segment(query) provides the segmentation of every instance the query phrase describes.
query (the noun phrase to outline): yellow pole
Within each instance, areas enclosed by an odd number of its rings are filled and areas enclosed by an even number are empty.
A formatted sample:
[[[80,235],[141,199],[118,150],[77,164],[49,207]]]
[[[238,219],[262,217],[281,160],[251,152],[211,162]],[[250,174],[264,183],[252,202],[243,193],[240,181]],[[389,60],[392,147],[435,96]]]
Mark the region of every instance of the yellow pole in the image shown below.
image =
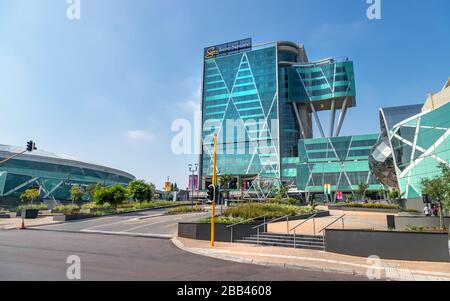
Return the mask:
[[[217,161],[217,137],[215,134],[214,139],[214,143],[213,164],[213,176],[212,180],[214,188],[214,193],[212,205],[212,209],[211,228],[211,247],[215,247],[215,215],[216,195],[217,175],[217,167],[216,169]]]

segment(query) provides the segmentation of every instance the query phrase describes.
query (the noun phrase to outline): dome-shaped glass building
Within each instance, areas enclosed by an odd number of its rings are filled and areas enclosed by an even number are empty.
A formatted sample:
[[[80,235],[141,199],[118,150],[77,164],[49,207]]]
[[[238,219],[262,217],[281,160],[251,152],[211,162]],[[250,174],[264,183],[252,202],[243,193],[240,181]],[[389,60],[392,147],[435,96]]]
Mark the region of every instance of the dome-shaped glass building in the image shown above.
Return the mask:
[[[26,189],[35,188],[41,190],[41,199],[70,200],[70,190],[73,185],[78,185],[84,187],[94,184],[114,185],[115,184],[126,185],[131,181],[135,179],[134,175],[115,169],[95,164],[84,162],[68,156],[38,150],[28,153],[19,156],[5,163],[0,165],[0,204],[2,198],[18,198]],[[24,148],[4,145],[0,145],[0,161],[13,155],[24,151]]]

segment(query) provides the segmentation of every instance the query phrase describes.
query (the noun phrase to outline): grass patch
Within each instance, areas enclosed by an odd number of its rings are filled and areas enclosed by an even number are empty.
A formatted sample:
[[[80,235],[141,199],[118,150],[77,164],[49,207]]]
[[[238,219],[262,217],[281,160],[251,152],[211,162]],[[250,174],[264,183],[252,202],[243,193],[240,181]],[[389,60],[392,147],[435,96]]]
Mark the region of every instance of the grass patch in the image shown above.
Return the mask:
[[[48,206],[44,204],[35,204],[31,205],[22,205],[17,207],[15,211],[18,212],[18,211],[22,211],[24,209],[44,210],[48,210]]]
[[[421,225],[407,225],[405,229],[405,231],[410,232],[442,232],[446,230],[443,230],[438,227],[433,227]]]
[[[199,207],[193,207],[193,208],[189,206],[181,206],[172,209],[167,212],[167,215],[175,215],[191,213],[197,212],[201,212],[205,211],[201,208]]]
[[[343,207],[354,208],[359,208],[378,209],[388,209],[399,210],[402,208],[398,205],[381,204],[363,203],[349,203],[351,204],[346,204],[342,205]]]
[[[244,218],[240,217],[222,216],[215,218],[215,223],[219,224],[223,224],[230,225],[240,223],[245,224],[249,224],[252,222],[250,222]],[[211,222],[211,218],[205,218],[197,221],[197,223],[206,224],[210,224]]]
[[[53,208],[52,211],[54,213],[61,213],[65,215],[71,215],[75,213],[78,213],[80,209],[80,207],[76,205],[61,205]]]
[[[231,207],[225,210],[223,215],[236,218],[251,219],[261,216],[266,215],[266,218],[271,219],[288,215],[292,215],[290,216],[305,214],[315,212],[310,206],[303,207],[291,205],[283,204],[251,203],[247,203]]]

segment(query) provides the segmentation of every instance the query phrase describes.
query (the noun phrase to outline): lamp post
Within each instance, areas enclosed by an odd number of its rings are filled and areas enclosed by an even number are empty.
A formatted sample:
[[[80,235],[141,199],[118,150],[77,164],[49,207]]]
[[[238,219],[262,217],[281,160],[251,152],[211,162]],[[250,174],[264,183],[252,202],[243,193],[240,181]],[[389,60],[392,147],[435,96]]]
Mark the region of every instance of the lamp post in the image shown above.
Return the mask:
[[[189,164],[189,171],[190,171],[192,176],[191,179],[190,187],[191,191],[191,201],[192,209],[194,206],[193,199],[194,195],[195,181],[195,174],[198,170],[198,164],[192,165],[193,164]]]

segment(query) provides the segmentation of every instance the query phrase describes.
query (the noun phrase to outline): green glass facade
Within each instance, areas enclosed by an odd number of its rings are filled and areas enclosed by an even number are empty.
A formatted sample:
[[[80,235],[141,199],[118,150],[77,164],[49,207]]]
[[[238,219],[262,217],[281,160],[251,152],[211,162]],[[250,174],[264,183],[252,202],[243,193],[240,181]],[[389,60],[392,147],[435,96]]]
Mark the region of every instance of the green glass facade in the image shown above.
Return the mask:
[[[202,110],[203,114],[203,129],[202,136],[203,146],[202,163],[202,176],[212,176],[212,159],[213,141],[212,136],[215,131],[218,135],[218,168],[220,174],[243,175],[250,175],[279,178],[280,172],[278,142],[278,124],[272,120],[278,120],[277,67],[277,47],[273,46],[257,50],[205,60],[204,67],[203,98]],[[238,133],[238,127],[226,123],[230,121],[242,122],[246,130],[242,133]]]
[[[24,155],[0,165],[0,197],[17,198],[27,189],[32,188],[36,188],[41,190],[41,198],[45,199],[70,200],[70,190],[73,185],[78,185],[86,187],[90,184],[95,184],[100,183],[108,186],[116,184],[126,185],[135,177],[124,172],[106,167],[78,161],[58,155],[41,151],[37,151],[32,154]],[[22,150],[23,149],[0,145],[0,160],[8,157]]]
[[[303,65],[296,65],[289,68],[289,97],[288,101],[304,102],[308,102],[328,101],[334,98],[344,98],[349,97],[351,101],[350,107],[357,105],[354,101],[356,95],[353,62],[349,61],[342,61],[338,62],[332,61],[323,61],[325,62]]]
[[[425,178],[431,178],[440,174],[439,163],[450,165],[450,102],[434,110],[416,114],[395,124],[387,122],[383,122],[388,125],[387,135],[389,143],[386,153],[387,158],[392,152],[394,164],[388,166],[387,168],[381,163],[379,151],[375,149],[371,159],[373,161],[372,168],[375,174],[383,181],[384,170],[390,169],[392,174],[396,175],[398,187],[404,195],[405,198],[420,198],[422,194],[421,180]],[[386,116],[385,119],[389,119],[389,109],[384,109],[382,116]]]
[[[200,172],[201,186],[204,190],[210,181],[213,173],[213,135],[217,133],[218,140],[217,169],[218,175],[229,175],[248,179],[263,178],[276,179],[294,186],[298,178],[306,175],[298,175],[298,166],[302,161],[302,154],[299,148],[299,140],[313,138],[313,117],[316,111],[330,110],[335,114],[337,109],[346,110],[356,105],[356,89],[353,62],[346,60],[327,59],[315,62],[309,62],[303,46],[290,42],[282,41],[213,57],[207,56],[204,61],[202,100],[202,152],[200,158]],[[206,48],[206,53],[218,47]],[[368,172],[366,155],[366,163],[364,171]]]
[[[359,184],[364,183],[369,184],[369,190],[378,190],[382,188],[378,181],[370,171],[368,159],[370,153],[373,147],[378,140],[379,134],[353,136],[316,139],[307,139],[299,141],[299,155],[297,167],[297,189],[301,191],[320,192],[324,192],[324,185],[331,185],[333,191],[351,192],[357,189]]]

